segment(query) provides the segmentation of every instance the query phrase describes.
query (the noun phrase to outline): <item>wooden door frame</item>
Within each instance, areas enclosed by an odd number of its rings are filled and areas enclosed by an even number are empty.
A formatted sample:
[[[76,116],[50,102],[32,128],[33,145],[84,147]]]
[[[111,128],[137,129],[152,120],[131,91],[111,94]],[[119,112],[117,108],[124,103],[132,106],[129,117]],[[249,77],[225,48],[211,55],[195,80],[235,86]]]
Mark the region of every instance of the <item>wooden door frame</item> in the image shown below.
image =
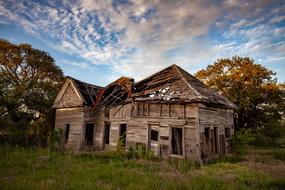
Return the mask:
[[[169,134],[169,153],[170,157],[172,157],[184,159],[185,157],[185,131],[184,126],[174,125],[169,125],[169,131],[170,129]],[[173,154],[172,151],[173,153],[172,148],[172,128],[181,128],[182,130],[182,155]]]

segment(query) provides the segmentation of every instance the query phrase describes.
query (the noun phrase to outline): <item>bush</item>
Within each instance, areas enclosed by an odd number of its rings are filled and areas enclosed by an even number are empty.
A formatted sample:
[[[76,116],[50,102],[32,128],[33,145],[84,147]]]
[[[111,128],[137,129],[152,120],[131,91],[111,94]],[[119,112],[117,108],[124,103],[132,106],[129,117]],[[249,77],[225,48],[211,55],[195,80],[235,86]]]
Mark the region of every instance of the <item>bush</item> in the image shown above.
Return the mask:
[[[246,152],[245,146],[246,147],[248,145],[253,145],[256,140],[257,136],[253,129],[249,128],[250,129],[242,128],[240,130],[236,132],[234,137],[232,141],[232,147],[235,153],[240,154],[245,154]]]
[[[59,128],[57,128],[55,129],[49,133],[48,138],[48,147],[52,150],[58,150],[63,151],[62,137],[63,133],[63,129]]]
[[[282,138],[285,138],[285,127],[284,123],[278,122],[271,122],[273,123],[269,123],[262,128],[258,129],[256,133],[257,133],[257,137],[255,143],[256,146],[274,146],[278,145],[278,140]]]
[[[51,132],[52,133],[53,133],[54,123],[53,119],[54,117],[54,111],[52,111],[49,114],[39,118],[36,120],[28,121],[24,120],[17,122],[12,121],[7,115],[0,117],[0,144],[8,144],[28,147],[29,146],[40,146],[45,147],[49,145],[48,139]]]
[[[268,183],[267,186],[268,188],[273,189],[280,190],[284,190],[285,188],[285,179],[283,176],[283,178],[276,180],[273,181]]]
[[[262,146],[262,147],[267,146],[274,146],[278,145],[279,140],[283,138],[285,138],[285,125],[280,122],[274,122],[269,124],[269,123],[262,127],[254,129],[255,128],[247,128],[249,129],[243,128],[239,129],[235,134],[235,135],[232,142],[233,149],[239,153],[244,153],[244,147],[248,145],[252,145],[257,147]]]
[[[125,139],[124,135],[122,135],[117,142],[116,153],[115,151],[115,156],[119,158],[124,158],[126,155],[125,147],[124,145]]]

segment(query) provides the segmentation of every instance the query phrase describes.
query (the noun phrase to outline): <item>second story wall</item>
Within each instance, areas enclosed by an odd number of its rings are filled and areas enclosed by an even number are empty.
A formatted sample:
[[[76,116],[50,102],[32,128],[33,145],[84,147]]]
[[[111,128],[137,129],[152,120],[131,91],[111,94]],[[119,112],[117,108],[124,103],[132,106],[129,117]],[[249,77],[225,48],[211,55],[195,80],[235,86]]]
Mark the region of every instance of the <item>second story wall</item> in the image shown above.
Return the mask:
[[[186,119],[191,120],[191,118],[196,118],[197,116],[197,112],[196,108],[198,104],[172,104],[160,103],[162,104],[157,103],[139,102],[134,102],[136,103],[132,103],[115,107],[110,110],[110,120],[116,120],[125,119],[133,117],[159,118],[167,118]]]

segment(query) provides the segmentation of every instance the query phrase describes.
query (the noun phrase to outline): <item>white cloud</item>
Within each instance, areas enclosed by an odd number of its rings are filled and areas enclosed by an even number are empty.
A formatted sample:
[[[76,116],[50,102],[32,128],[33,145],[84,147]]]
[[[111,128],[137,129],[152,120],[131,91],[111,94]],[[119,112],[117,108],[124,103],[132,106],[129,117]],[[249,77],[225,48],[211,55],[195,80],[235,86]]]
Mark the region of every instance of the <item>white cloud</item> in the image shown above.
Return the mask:
[[[63,60],[59,61],[65,64],[74,66],[84,69],[88,69],[86,68],[91,69],[90,65],[88,63],[84,62],[78,62]]]
[[[284,11],[279,8],[274,8],[265,15],[264,11],[270,1],[257,1],[243,2],[232,0],[221,2],[203,1],[197,0],[193,1],[185,0],[178,1],[156,0],[151,1],[143,0],[130,0],[128,4],[113,6],[111,0],[82,0],[72,4],[64,3],[60,6],[51,3],[43,4],[31,1],[21,1],[16,3],[11,0],[0,2],[0,17],[5,17],[22,25],[25,30],[49,39],[53,39],[49,46],[59,51],[81,58],[87,62],[95,65],[102,64],[108,65],[113,70],[113,78],[121,75],[125,75],[140,79],[162,68],[174,63],[188,69],[201,67],[201,63],[212,61],[219,57],[230,56],[238,54],[243,55],[256,56],[261,60],[262,54],[271,52],[272,57],[283,57],[285,53],[280,53],[283,46],[273,47],[271,40],[281,37],[284,32],[284,27],[274,28],[273,25],[284,21]],[[213,41],[209,35],[216,30],[223,31],[218,41]],[[79,67],[83,68],[87,65],[79,63]],[[138,18],[137,23],[129,17]],[[168,55],[172,50],[176,55]]]

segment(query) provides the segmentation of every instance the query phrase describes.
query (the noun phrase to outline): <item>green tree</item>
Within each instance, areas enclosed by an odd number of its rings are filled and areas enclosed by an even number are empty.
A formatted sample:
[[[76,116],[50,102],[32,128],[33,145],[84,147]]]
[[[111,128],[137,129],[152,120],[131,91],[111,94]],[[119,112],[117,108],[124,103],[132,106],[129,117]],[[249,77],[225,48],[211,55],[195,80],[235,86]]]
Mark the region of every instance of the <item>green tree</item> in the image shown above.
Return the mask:
[[[46,118],[50,118],[52,114],[51,107],[54,99],[63,80],[63,74],[61,69],[55,65],[54,60],[48,53],[31,47],[33,46],[26,44],[15,45],[5,40],[0,40],[0,115],[0,124],[1,128],[13,127],[25,131],[32,130],[31,127],[35,128],[35,124],[41,120],[47,123]]]
[[[241,57],[235,56],[231,58],[219,59],[212,65],[208,65],[206,69],[201,70],[196,73],[196,77],[198,78],[208,85],[227,97],[239,107],[237,111],[238,115],[236,119],[238,128],[263,128],[269,125],[273,125],[281,119],[284,115],[284,84],[278,84],[275,77],[274,79],[275,73],[259,64],[254,63],[254,60],[248,57]]]

